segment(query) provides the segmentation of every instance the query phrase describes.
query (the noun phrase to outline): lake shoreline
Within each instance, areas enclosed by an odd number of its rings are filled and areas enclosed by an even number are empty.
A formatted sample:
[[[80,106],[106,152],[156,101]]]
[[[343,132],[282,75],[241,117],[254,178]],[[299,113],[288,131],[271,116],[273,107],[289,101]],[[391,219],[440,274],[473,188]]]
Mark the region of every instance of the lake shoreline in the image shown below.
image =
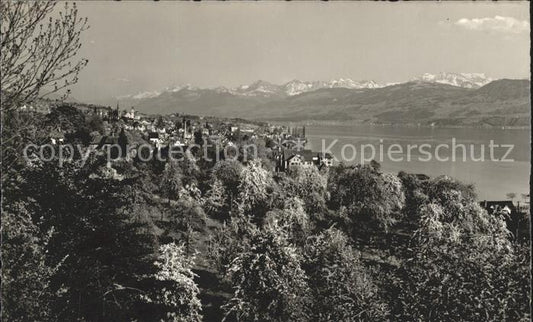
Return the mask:
[[[409,173],[422,173],[432,177],[447,175],[462,182],[475,184],[479,200],[497,200],[504,199],[507,192],[525,193],[529,192],[530,160],[530,132],[523,129],[479,128],[449,128],[406,126],[396,125],[392,126],[361,124],[328,125],[314,124],[306,126],[306,134],[309,141],[307,148],[318,151],[325,146],[330,152],[347,165],[361,163],[362,152],[371,154],[370,150],[363,151],[363,147],[370,145],[374,147],[375,154],[374,159],[381,163],[383,171],[391,173],[402,171]],[[496,159],[501,159],[508,149],[500,147],[513,145],[512,149],[505,159],[512,159],[512,162],[491,161],[489,145],[491,141],[499,147],[494,149]],[[462,149],[457,150],[459,157],[455,162],[452,158],[454,138],[457,144],[464,144],[466,159],[463,162]],[[401,152],[393,156],[401,161],[394,160],[386,153],[392,145],[401,146]],[[426,154],[419,152],[418,148],[427,143],[431,160],[425,160]],[[482,144],[486,147],[483,153],[485,158],[480,162],[470,158],[472,154],[479,159]],[[448,146],[439,150],[440,157],[447,160],[437,160],[437,147],[443,145]],[[409,146],[415,147],[411,152]],[[379,149],[383,145],[383,153]],[[354,160],[346,160],[353,156]]]
[[[477,125],[432,125],[422,124],[400,123],[395,124],[389,123],[373,123],[355,120],[345,121],[310,120],[289,121],[269,120],[265,121],[272,124],[287,125],[296,125],[300,126],[304,125],[307,126],[318,125],[322,126],[326,125],[333,126],[344,126],[361,125],[381,127],[411,128],[423,128],[454,129],[481,129],[526,130],[531,130],[531,126],[499,126]]]

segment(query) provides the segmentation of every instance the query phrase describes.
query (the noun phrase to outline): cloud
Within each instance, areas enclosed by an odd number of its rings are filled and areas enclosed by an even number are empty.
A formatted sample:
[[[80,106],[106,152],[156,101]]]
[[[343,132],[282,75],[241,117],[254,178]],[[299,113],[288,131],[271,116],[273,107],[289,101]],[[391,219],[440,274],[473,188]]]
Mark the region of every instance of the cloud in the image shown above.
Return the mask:
[[[530,28],[530,23],[525,20],[519,20],[515,18],[511,17],[495,16],[496,17],[472,18],[473,19],[464,18],[460,19],[455,22],[455,25],[461,27],[471,30],[482,31],[494,31],[506,33],[516,33],[529,32]]]

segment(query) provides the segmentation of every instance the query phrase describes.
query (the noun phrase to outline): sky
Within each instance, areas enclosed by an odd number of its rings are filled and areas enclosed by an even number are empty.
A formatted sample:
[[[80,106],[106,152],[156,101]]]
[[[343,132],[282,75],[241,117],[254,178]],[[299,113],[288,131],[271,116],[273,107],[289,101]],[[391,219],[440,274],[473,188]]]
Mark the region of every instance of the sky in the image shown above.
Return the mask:
[[[342,78],[357,80],[372,80],[381,83],[406,81],[423,73],[454,72],[479,72],[493,78],[529,78],[529,28],[529,6],[527,2],[461,2],[398,3],[348,2],[155,2],[148,1],[120,2],[78,1],[79,14],[89,18],[90,28],[83,33],[80,56],[89,59],[89,65],[81,72],[79,82],[72,90],[72,96],[80,100],[95,100],[187,84],[200,87],[235,86],[251,83],[260,79],[279,84],[295,79],[304,80],[328,80]]]

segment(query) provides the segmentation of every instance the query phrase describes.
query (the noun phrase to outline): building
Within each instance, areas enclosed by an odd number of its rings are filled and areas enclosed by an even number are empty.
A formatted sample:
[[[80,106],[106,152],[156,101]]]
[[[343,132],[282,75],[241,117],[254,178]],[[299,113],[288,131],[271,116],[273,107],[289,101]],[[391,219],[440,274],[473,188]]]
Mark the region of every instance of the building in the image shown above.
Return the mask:
[[[19,110],[22,111],[31,112],[35,112],[43,114],[48,114],[52,111],[49,105],[45,103],[35,102],[34,101],[33,105],[24,105],[19,107]]]
[[[320,153],[322,154],[318,154],[319,161],[319,165],[325,165],[323,166],[329,167],[333,166],[333,156],[329,153]]]
[[[148,133],[148,139],[155,147],[160,148],[162,144],[162,142],[161,140],[158,132],[153,132],[153,131]]]
[[[141,118],[137,115],[136,116],[136,112],[134,108],[135,107],[131,107],[130,111],[125,113],[124,116],[124,117],[128,119],[137,120]]]
[[[59,130],[53,130],[50,132],[50,136],[51,144],[55,145],[56,144],[63,144],[64,142],[65,137],[63,133]]]
[[[282,163],[279,168],[283,171],[299,166],[307,166],[318,165],[319,157],[318,159],[318,154],[313,153],[311,150],[305,150],[301,151],[289,151],[288,155],[284,150],[280,156],[280,160]]]
[[[497,201],[488,201],[484,201],[479,204],[490,214],[501,213],[505,214],[510,217],[516,214],[517,213],[517,209],[511,200]]]
[[[183,147],[185,146],[184,142],[182,142],[179,138],[173,137],[169,139],[171,140],[169,141],[173,142],[172,145],[174,147]]]
[[[100,107],[94,106],[93,109],[93,115],[100,116],[98,117],[104,118],[107,114],[109,111],[108,109],[104,107]]]
[[[276,160],[276,164],[275,171],[286,171],[292,167],[301,166],[316,166],[320,168],[327,167],[331,167],[333,164],[333,158],[331,154],[327,153],[322,153],[314,152],[310,150],[297,151],[286,149],[282,149],[275,158]]]
[[[284,169],[290,169],[296,167],[301,166],[304,164],[304,160],[302,156],[298,154],[295,154],[290,156],[284,160]]]

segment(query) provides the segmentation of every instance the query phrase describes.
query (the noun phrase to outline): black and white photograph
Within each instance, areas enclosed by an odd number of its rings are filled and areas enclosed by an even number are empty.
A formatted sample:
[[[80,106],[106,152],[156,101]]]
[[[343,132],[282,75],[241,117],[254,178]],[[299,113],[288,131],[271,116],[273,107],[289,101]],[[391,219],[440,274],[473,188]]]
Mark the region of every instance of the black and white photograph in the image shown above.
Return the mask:
[[[406,2],[334,1],[102,1],[6,0],[0,1],[1,195],[1,320],[8,322],[130,322],[158,321],[195,322],[357,322],[361,321],[524,322],[531,320],[531,242],[530,181],[531,176],[530,3],[526,1],[414,1]]]

